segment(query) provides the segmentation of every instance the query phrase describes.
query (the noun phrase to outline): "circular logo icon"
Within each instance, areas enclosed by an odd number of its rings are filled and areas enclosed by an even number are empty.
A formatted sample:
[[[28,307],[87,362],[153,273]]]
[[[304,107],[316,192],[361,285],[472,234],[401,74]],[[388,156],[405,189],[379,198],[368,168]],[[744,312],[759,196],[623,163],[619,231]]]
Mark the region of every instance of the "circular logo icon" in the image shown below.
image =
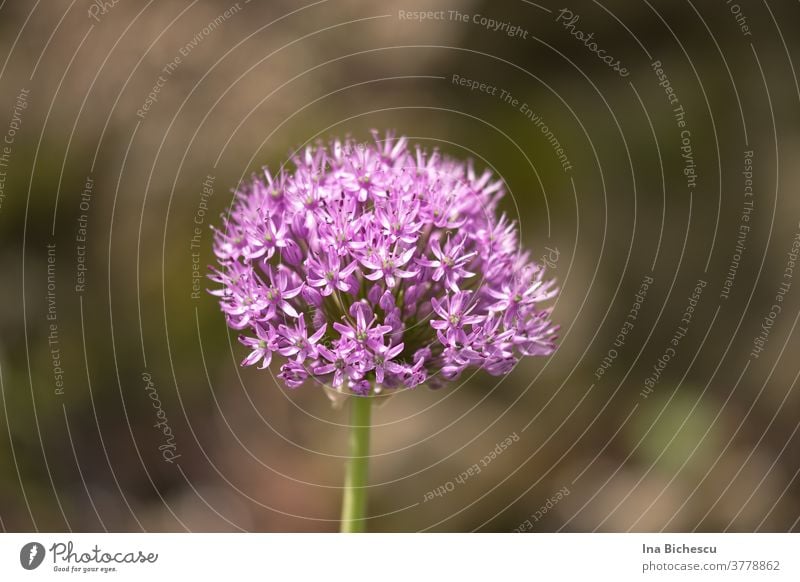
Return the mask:
[[[20,562],[23,568],[27,570],[32,570],[41,565],[45,557],[45,549],[43,545],[37,542],[29,542],[23,546],[20,552]]]

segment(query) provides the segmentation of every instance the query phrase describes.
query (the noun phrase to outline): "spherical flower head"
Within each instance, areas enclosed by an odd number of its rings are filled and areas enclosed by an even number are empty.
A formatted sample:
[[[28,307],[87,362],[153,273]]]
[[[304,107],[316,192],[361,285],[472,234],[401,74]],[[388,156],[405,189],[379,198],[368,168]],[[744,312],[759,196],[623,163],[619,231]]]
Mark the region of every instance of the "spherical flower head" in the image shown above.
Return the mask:
[[[494,375],[507,374],[522,356],[545,356],[554,352],[557,328],[550,320],[550,309],[540,306],[558,293],[553,280],[546,279],[544,269],[519,248],[516,225],[496,209],[505,188],[488,170],[476,175],[472,162],[461,162],[418,147],[411,149],[405,139],[373,132],[374,144],[356,144],[352,139],[311,146],[293,158],[294,171],[272,175],[267,171],[240,188],[221,229],[215,230],[214,251],[219,263],[209,277],[220,286],[214,290],[229,327],[243,331],[239,341],[249,350],[241,365],[270,366],[274,353],[284,358],[278,376],[292,389],[312,379],[337,391],[363,396],[382,390],[454,381],[466,368],[480,368]]]

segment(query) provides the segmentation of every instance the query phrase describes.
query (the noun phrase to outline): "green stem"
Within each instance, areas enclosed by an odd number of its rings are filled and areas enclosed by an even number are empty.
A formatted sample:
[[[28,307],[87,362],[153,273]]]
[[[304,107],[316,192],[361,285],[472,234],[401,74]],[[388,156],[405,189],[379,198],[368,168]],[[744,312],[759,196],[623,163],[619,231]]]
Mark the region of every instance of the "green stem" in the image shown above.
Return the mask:
[[[346,465],[346,469],[340,531],[345,533],[365,532],[365,519],[366,515],[369,453],[370,421],[372,401],[370,397],[352,396],[348,398],[350,405],[351,425],[349,439],[349,458]]]

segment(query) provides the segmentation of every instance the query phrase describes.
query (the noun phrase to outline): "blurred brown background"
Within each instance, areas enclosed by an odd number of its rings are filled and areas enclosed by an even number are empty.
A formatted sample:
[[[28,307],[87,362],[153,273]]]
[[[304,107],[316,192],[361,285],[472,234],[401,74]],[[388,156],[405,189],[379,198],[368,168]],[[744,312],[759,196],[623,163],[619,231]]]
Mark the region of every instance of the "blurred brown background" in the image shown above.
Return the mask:
[[[4,530],[149,531],[336,531],[347,418],[313,385],[287,392],[267,372],[237,367],[244,354],[209,295],[192,298],[193,264],[211,263],[209,226],[228,207],[231,188],[263,165],[278,167],[294,149],[314,139],[347,134],[368,140],[370,128],[395,129],[419,142],[494,168],[509,185],[504,209],[520,222],[524,243],[546,260],[563,287],[553,316],[563,327],[561,345],[554,357],[525,360],[505,379],[474,374],[441,391],[417,390],[391,398],[374,416],[370,531],[798,530],[800,511],[797,362],[800,283],[787,276],[800,219],[800,92],[793,63],[800,63],[800,5],[794,2],[604,1],[559,5],[548,2],[291,1],[29,2],[6,0],[0,4],[0,170],[0,385],[0,519]],[[699,279],[705,284],[685,335],[650,391],[648,386],[678,327]],[[648,278],[654,280],[622,345],[613,343]],[[498,87],[495,95],[453,84],[453,74]],[[599,59],[592,46],[619,61],[630,73],[623,77]],[[671,104],[654,66],[658,60],[679,102]],[[439,10],[443,17],[420,23],[406,13]],[[746,155],[752,165],[752,197],[745,194]],[[543,120],[550,134],[526,117],[523,104]],[[203,209],[202,188],[210,176],[214,192]],[[492,459],[491,450],[510,435],[513,444]],[[562,147],[571,167],[559,163],[553,139]],[[673,108],[684,108],[686,127],[679,127]],[[455,480],[477,463],[481,473]],[[191,244],[196,219],[203,233]]]

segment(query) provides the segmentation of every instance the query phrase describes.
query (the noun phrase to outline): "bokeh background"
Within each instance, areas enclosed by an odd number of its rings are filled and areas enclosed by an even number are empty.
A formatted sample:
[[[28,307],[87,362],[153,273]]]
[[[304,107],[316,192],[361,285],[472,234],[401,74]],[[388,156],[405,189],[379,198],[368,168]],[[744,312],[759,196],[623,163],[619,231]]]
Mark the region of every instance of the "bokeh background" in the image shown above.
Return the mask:
[[[524,242],[561,282],[553,318],[563,326],[560,347],[553,357],[524,360],[505,378],[474,374],[443,390],[416,389],[393,397],[376,411],[371,472],[370,531],[784,531],[800,529],[798,345],[800,282],[792,252],[800,227],[800,91],[797,80],[799,3],[792,1],[609,0],[574,3],[392,0],[100,2],[0,2],[0,271],[0,524],[5,531],[336,531],[348,419],[313,385],[288,392],[267,372],[237,367],[244,353],[209,295],[193,296],[193,265],[211,263],[209,227],[231,203],[231,189],[265,164],[276,168],[303,144],[346,134],[365,141],[371,128],[396,130],[423,144],[492,168],[508,185],[503,209],[518,220]],[[661,363],[698,283],[705,283],[686,332],[667,365]],[[499,88],[494,96],[453,83],[453,74]],[[629,71],[622,77],[591,51],[592,40]],[[637,299],[642,306],[622,342],[614,343]],[[443,11],[444,19],[416,21],[406,15],[419,10]],[[658,60],[679,102],[671,104],[656,70]],[[515,36],[486,26],[481,17],[519,27]],[[173,436],[168,454],[152,393]],[[551,134],[525,116],[522,103],[544,121]],[[491,451],[509,436],[513,444],[492,459]],[[570,167],[559,162],[553,140],[562,147]],[[679,127],[674,108],[681,105],[686,126]],[[477,463],[481,473],[455,480]],[[196,218],[203,231],[191,246]],[[643,300],[640,286],[653,278]]]

